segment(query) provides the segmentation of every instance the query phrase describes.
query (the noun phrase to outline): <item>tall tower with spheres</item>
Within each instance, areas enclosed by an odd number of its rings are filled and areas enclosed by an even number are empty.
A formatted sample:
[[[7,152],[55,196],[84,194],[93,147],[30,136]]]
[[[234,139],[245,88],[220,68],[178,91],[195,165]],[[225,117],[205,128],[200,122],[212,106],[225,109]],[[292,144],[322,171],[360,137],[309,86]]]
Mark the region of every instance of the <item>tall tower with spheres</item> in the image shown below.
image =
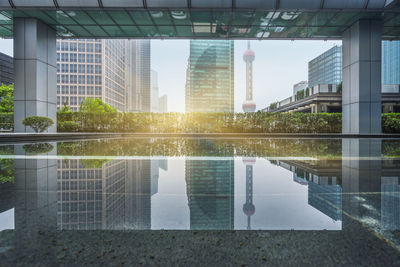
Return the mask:
[[[246,63],[246,99],[242,105],[243,111],[246,112],[254,112],[256,109],[256,105],[254,101],[253,100],[253,67],[252,65],[255,58],[255,54],[250,48],[250,41],[248,41],[248,49],[244,52],[243,57],[243,59]]]

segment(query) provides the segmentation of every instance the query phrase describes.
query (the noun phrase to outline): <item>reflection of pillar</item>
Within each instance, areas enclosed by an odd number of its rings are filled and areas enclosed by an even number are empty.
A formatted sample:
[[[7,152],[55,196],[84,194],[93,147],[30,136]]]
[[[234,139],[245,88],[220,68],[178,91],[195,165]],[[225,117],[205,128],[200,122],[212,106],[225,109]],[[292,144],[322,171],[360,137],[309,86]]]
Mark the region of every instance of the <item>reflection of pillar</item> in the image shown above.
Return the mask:
[[[38,243],[43,238],[38,235],[39,231],[56,230],[57,222],[57,169],[56,159],[49,159],[43,158],[39,159],[32,155],[32,158],[20,159],[15,159],[15,186],[16,190],[15,221],[15,233],[17,242],[22,242],[16,246],[23,246],[26,240],[37,240]],[[26,154],[20,145],[15,145],[14,151],[16,155],[20,155],[24,156]],[[40,154],[40,156],[52,155],[56,155],[56,144],[52,142],[53,150],[46,154]],[[34,243],[37,241],[30,241]]]
[[[246,165],[246,202],[243,206],[243,212],[247,215],[247,219],[248,223],[247,228],[249,231],[251,228],[251,217],[255,212],[255,207],[253,203],[253,164],[254,164],[256,160],[254,159],[243,159],[243,161]]]
[[[343,211],[354,216],[360,216],[361,213],[368,212],[362,208],[363,198],[374,197],[371,195],[359,194],[366,192],[380,192],[381,182],[380,184],[381,170],[381,140],[361,139],[342,139],[342,175]],[[376,203],[376,199],[370,200],[374,202],[374,207],[378,209],[380,208],[380,203]],[[343,227],[345,229],[347,216],[343,216]]]

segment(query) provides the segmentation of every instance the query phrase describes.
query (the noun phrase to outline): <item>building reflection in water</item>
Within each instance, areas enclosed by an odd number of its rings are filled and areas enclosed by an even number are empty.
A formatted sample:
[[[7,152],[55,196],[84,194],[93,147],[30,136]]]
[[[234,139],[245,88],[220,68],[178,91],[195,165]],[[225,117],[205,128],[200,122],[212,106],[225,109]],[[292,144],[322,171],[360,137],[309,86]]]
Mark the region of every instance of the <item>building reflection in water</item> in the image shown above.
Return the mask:
[[[311,160],[284,160],[282,161],[273,161],[273,163],[293,172],[293,181],[304,186],[308,186],[308,204],[326,215],[336,221],[341,221],[342,217],[342,198],[341,175],[340,169],[341,169],[341,160],[317,160],[319,161]]]
[[[16,155],[29,155],[28,157],[15,159],[13,164],[14,172],[14,184],[8,183],[0,184],[0,213],[14,209],[15,227],[21,237],[33,235],[40,229],[151,229],[151,198],[160,191],[158,185],[160,168],[167,171],[168,167],[167,159],[152,158],[125,160],[56,159],[57,151],[54,143],[54,149],[37,157],[31,155],[22,150],[20,146],[15,146],[14,151]],[[270,162],[292,172],[293,182],[307,187],[309,205],[335,221],[341,221],[343,231],[355,220],[360,221],[376,229],[388,231],[400,229],[400,160],[387,158],[381,160],[381,140],[372,140],[345,139],[342,143],[343,158],[312,160],[282,160]],[[181,174],[186,182],[186,192],[190,215],[190,229],[234,229],[235,198],[234,157],[214,159],[205,158],[187,158],[179,163],[185,166],[185,171]],[[272,166],[266,166],[262,158],[253,166],[254,160],[246,159],[242,162],[237,159],[236,164],[246,165],[246,175],[240,170],[237,187],[246,187],[246,194],[236,196],[240,201],[240,206],[236,207],[237,213],[247,217],[247,229],[251,228],[250,216],[254,226],[258,214],[267,214],[268,201],[272,198],[266,193],[260,202],[253,203],[254,180],[268,179],[268,174],[260,172],[260,167],[267,171]],[[268,222],[257,221],[257,229],[267,229]],[[9,165],[9,160],[0,162],[0,171],[4,172],[5,162]],[[259,185],[256,189],[262,194],[268,191]]]
[[[234,160],[232,156],[232,159],[226,160],[186,160],[185,165],[185,175],[187,190],[188,203],[190,211],[190,229],[234,229]]]
[[[167,160],[113,160],[107,162],[103,160],[77,160],[57,160],[57,182],[58,186],[57,193],[57,223],[58,229],[151,229],[151,196],[158,191],[159,166],[167,170]]]

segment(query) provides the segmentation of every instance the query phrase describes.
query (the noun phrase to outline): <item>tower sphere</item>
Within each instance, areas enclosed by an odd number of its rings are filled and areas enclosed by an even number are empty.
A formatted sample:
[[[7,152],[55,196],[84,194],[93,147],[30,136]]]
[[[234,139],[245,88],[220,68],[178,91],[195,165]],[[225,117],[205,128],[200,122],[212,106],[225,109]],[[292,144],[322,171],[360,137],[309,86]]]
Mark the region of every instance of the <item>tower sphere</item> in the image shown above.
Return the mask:
[[[255,57],[255,53],[250,49],[249,49],[245,51],[243,55],[243,60],[246,61],[250,61],[250,62],[254,61]]]

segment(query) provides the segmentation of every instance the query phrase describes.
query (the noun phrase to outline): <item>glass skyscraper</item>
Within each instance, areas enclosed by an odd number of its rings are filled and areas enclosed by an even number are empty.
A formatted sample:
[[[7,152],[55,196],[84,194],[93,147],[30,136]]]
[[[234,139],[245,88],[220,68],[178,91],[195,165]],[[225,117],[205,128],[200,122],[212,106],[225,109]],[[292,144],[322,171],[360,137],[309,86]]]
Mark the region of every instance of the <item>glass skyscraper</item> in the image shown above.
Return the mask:
[[[383,41],[382,44],[382,84],[400,84],[400,41]]]
[[[230,40],[190,40],[190,56],[188,64],[186,88],[186,112],[234,112],[234,42]]]
[[[308,86],[312,87],[318,84],[339,84],[342,80],[342,46],[335,46],[322,54],[312,60],[308,64]]]

